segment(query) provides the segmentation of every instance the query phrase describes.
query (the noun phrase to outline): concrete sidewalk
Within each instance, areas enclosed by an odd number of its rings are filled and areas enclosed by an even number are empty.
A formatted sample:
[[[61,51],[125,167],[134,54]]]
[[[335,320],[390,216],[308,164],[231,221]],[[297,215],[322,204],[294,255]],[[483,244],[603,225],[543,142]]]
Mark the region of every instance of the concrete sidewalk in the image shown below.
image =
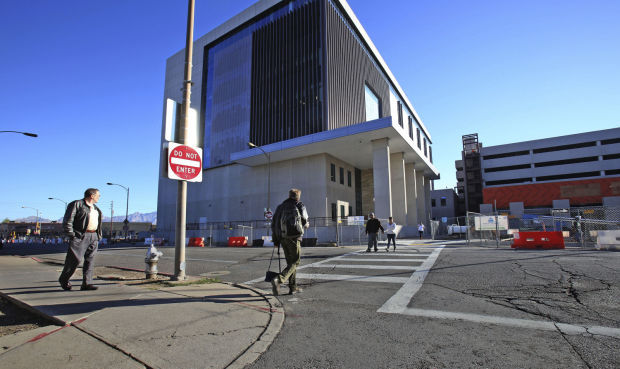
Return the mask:
[[[0,256],[0,294],[16,303],[50,319],[58,324],[0,338],[0,361],[5,368],[145,368],[240,368],[256,360],[272,342],[283,324],[284,312],[281,304],[276,298],[252,287],[223,283],[168,287],[157,284],[134,286],[96,279],[97,291],[79,291],[81,280],[76,273],[72,280],[73,291],[63,291],[57,281],[62,266],[43,263],[27,257]]]

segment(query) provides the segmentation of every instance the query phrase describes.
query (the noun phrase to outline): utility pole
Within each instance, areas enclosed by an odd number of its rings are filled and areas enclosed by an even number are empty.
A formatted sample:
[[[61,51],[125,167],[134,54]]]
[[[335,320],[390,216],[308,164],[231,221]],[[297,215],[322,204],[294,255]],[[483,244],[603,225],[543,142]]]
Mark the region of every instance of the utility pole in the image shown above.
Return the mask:
[[[182,111],[182,115],[179,128],[176,133],[176,142],[182,144],[186,144],[191,99],[190,99],[192,83],[191,81],[193,45],[194,11],[194,0],[188,0],[188,11],[185,56],[185,66],[183,86],[183,91],[184,97]],[[186,219],[187,182],[183,180],[178,181],[177,194],[176,230],[175,245],[175,270],[173,280],[186,280],[185,270],[186,268],[185,253]]]
[[[110,243],[112,242],[113,228],[113,217],[114,213],[113,208],[113,201],[111,201],[110,208],[111,212],[110,221],[110,233],[109,240],[110,238]]]

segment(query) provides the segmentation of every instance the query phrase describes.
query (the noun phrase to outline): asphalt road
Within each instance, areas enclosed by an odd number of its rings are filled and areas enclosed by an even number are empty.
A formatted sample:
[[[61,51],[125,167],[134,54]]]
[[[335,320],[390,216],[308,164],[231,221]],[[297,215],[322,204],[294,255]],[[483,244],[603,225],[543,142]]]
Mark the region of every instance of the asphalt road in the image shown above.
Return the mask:
[[[396,252],[363,253],[364,247],[304,248],[298,284],[305,290],[299,295],[281,296],[286,312],[285,325],[272,346],[251,368],[463,368],[471,367],[509,368],[617,368],[620,362],[620,253],[589,250],[518,251],[504,248],[423,245],[413,240],[402,240]],[[187,274],[215,276],[225,281],[248,283],[270,291],[270,285],[261,281],[271,256],[271,248],[187,248]],[[100,250],[95,263],[143,269],[146,247],[105,247]],[[60,246],[35,247],[5,248],[0,254],[22,254],[57,260],[64,259],[64,248]],[[158,266],[161,272],[173,271],[174,249],[163,247],[164,257]]]

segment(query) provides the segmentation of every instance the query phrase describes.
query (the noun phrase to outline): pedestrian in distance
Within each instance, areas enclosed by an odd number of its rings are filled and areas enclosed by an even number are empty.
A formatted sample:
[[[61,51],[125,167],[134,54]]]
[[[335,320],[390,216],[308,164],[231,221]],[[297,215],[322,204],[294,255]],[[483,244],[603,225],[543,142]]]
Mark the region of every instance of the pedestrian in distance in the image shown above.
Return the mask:
[[[283,247],[287,267],[271,280],[273,296],[280,295],[280,285],[288,281],[289,290],[289,294],[301,292],[301,288],[298,287],[296,281],[296,269],[300,263],[301,251],[301,243],[304,232],[309,226],[309,220],[307,210],[300,200],[301,190],[293,188],[289,192],[289,197],[285,200],[276,208],[271,225],[274,245],[274,247]]]
[[[83,199],[71,202],[67,207],[63,222],[63,228],[65,232],[70,239],[63,270],[59,279],[59,283],[64,290],[71,290],[72,286],[70,280],[78,266],[83,261],[83,274],[81,290],[95,290],[99,287],[93,285],[93,280],[94,259],[98,249],[98,244],[102,237],[101,224],[102,226],[102,212],[95,204],[99,201],[100,193],[98,189],[94,188],[90,188],[85,191]]]
[[[392,241],[393,247],[394,252],[396,248],[395,240],[396,234],[395,228],[396,230],[396,225],[393,221],[393,217],[389,217],[388,222],[385,229],[385,233],[387,237],[387,244],[386,251],[389,252],[390,241]]]
[[[418,225],[419,239],[421,239],[423,238],[424,230],[425,232],[425,227],[423,223],[421,223],[419,224]]]
[[[383,234],[384,233],[384,229],[378,219],[374,217],[374,213],[370,213],[368,217],[369,219],[367,223],[365,228],[365,232],[368,236],[368,247],[366,252],[371,252],[371,249],[374,245],[374,251],[377,252],[378,250],[377,246],[378,242],[378,234],[379,228]]]

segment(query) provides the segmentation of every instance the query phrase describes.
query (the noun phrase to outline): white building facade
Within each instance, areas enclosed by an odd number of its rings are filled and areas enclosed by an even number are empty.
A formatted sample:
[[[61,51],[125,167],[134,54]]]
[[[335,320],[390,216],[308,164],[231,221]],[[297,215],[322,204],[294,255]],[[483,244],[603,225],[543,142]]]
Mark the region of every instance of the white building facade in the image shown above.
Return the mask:
[[[299,188],[311,218],[330,220],[373,212],[380,218],[392,217],[414,235],[416,224],[429,222],[431,181],[440,177],[432,162],[432,142],[430,134],[345,0],[262,0],[194,42],[191,139],[185,143],[203,148],[203,182],[188,184],[187,222],[197,224],[221,222],[245,222],[263,219],[265,208],[273,209],[286,198],[289,188]],[[182,94],[184,55],[182,50],[167,60],[161,145],[174,140]],[[162,149],[158,199],[158,232],[174,234],[177,184],[166,177],[166,151]],[[258,147],[249,149],[248,143]]]

